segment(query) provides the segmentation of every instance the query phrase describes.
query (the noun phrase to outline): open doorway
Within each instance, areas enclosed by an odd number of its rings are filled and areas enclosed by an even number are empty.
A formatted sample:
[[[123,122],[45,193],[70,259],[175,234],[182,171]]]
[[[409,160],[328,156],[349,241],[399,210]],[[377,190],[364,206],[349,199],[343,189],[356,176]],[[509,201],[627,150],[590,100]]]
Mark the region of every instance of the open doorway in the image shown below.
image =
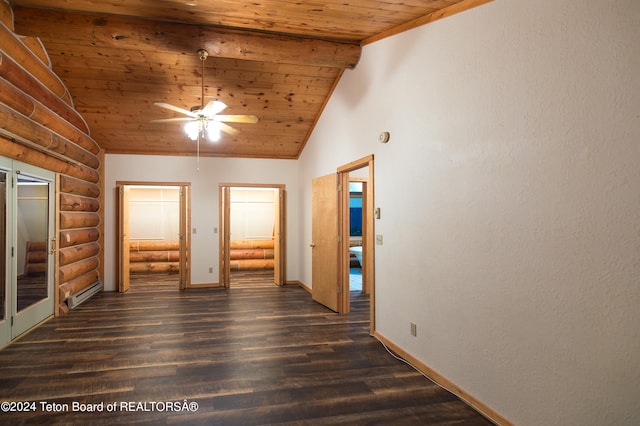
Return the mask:
[[[347,226],[349,230],[349,291],[352,295],[354,292],[367,293],[367,289],[363,280],[364,250],[364,239],[367,238],[364,225],[365,224],[363,207],[366,203],[366,198],[367,182],[365,177],[352,177],[350,173],[349,184],[349,213]],[[359,171],[367,170],[361,169]]]
[[[348,187],[348,191],[342,191],[342,198],[339,204],[339,216],[342,223],[340,230],[342,240],[349,243],[342,246],[341,257],[343,262],[342,279],[345,290],[348,286],[349,291],[344,292],[342,303],[342,312],[348,312],[358,308],[365,298],[368,303],[373,287],[374,258],[373,253],[374,230],[373,221],[373,158],[366,157],[358,161],[349,164],[339,169],[339,179],[343,189]]]
[[[318,302],[339,313],[349,313],[351,308],[350,278],[352,253],[355,247],[360,247],[361,257],[359,261],[361,274],[362,288],[356,291],[369,297],[370,321],[372,332],[374,328],[374,209],[373,154],[338,168],[337,172],[312,179],[312,241],[310,245],[312,252],[312,298]],[[362,235],[352,238],[350,217],[351,191],[342,189],[349,188],[351,180],[362,183],[362,189],[359,196],[361,200]]]
[[[154,183],[129,183],[117,182],[118,196],[118,292],[128,292],[132,278],[142,290],[145,283],[175,283],[175,288],[183,289],[189,286],[190,276],[189,258],[188,253],[190,244],[189,223],[189,188],[188,184]]]
[[[221,211],[220,218],[220,248],[220,280],[226,288],[239,286],[248,287],[269,284],[284,285],[284,269],[285,189],[284,185],[246,184],[220,184]]]

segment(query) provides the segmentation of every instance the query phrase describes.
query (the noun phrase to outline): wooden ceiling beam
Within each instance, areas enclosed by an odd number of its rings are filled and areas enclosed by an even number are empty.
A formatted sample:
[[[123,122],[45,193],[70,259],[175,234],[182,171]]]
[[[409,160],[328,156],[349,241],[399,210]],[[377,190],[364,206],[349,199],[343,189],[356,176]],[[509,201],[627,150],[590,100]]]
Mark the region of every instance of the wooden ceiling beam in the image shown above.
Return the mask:
[[[354,69],[360,57],[361,46],[356,44],[272,34],[263,32],[232,30],[200,25],[193,25],[109,15],[103,15],[13,6],[15,31],[21,35],[32,36],[55,40],[63,40],[95,50],[105,47],[142,51],[163,52],[179,52],[196,56],[196,51],[201,48],[206,49],[211,56],[247,60],[346,69]]]

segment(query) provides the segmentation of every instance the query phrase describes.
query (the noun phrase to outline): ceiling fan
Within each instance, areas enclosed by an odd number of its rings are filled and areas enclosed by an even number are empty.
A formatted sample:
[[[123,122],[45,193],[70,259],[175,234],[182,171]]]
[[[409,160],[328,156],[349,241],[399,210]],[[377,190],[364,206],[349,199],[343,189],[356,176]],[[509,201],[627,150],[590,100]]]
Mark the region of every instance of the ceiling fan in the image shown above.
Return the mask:
[[[202,105],[194,107],[188,110],[163,102],[155,102],[154,105],[176,112],[186,115],[185,117],[151,120],[151,122],[186,122],[185,127],[185,131],[190,139],[196,141],[202,135],[213,141],[219,140],[221,136],[220,131],[233,135],[239,134],[238,130],[226,124],[226,122],[254,124],[258,122],[258,117],[254,115],[223,115],[219,114],[228,106],[222,102],[217,100],[210,101],[204,106],[204,63],[208,56],[208,51],[201,49],[197,51],[202,64],[202,82],[201,87],[202,99]]]

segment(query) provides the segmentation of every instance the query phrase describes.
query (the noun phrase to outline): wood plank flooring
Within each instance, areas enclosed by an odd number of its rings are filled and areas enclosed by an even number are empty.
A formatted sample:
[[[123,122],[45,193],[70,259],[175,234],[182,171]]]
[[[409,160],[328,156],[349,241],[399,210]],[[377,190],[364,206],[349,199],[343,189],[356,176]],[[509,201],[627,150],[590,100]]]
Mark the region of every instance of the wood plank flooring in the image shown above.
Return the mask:
[[[176,275],[162,279],[134,278],[128,294],[100,293],[66,316],[52,319],[0,351],[0,401],[33,402],[28,412],[0,412],[0,424],[201,424],[234,425],[283,424],[292,425],[317,424],[344,425],[373,424],[486,425],[491,423],[453,395],[435,385],[408,366],[389,355],[380,343],[368,334],[369,300],[358,292],[352,293],[352,312],[348,315],[339,315],[314,302],[306,291],[296,286],[275,287],[262,279],[247,275],[229,289],[202,289],[177,291]],[[96,404],[97,412],[79,412],[73,403]],[[194,411],[183,411],[185,401]]]

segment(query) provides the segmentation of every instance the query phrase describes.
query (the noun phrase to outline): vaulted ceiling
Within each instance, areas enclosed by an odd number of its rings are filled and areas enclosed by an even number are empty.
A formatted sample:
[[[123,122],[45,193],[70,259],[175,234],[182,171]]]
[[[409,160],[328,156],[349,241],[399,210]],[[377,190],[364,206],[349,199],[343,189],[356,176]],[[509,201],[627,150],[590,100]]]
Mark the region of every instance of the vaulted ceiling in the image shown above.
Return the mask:
[[[39,37],[47,51],[54,71],[65,83],[77,109],[88,123],[93,139],[108,153],[176,155],[195,155],[195,143],[186,137],[181,122],[150,123],[158,119],[181,117],[179,113],[156,106],[154,102],[164,102],[187,110],[212,100],[220,100],[228,105],[222,114],[250,114],[258,117],[258,124],[232,123],[238,135],[223,134],[221,141],[200,143],[200,155],[292,159],[298,157],[344,70],[356,68],[363,45],[484,3],[491,0],[405,0],[401,2],[373,0],[286,1],[282,0],[22,0],[10,1],[14,14],[15,33],[22,35]],[[202,63],[197,53],[199,49],[206,49],[210,56],[204,63],[204,102],[202,98]]]

